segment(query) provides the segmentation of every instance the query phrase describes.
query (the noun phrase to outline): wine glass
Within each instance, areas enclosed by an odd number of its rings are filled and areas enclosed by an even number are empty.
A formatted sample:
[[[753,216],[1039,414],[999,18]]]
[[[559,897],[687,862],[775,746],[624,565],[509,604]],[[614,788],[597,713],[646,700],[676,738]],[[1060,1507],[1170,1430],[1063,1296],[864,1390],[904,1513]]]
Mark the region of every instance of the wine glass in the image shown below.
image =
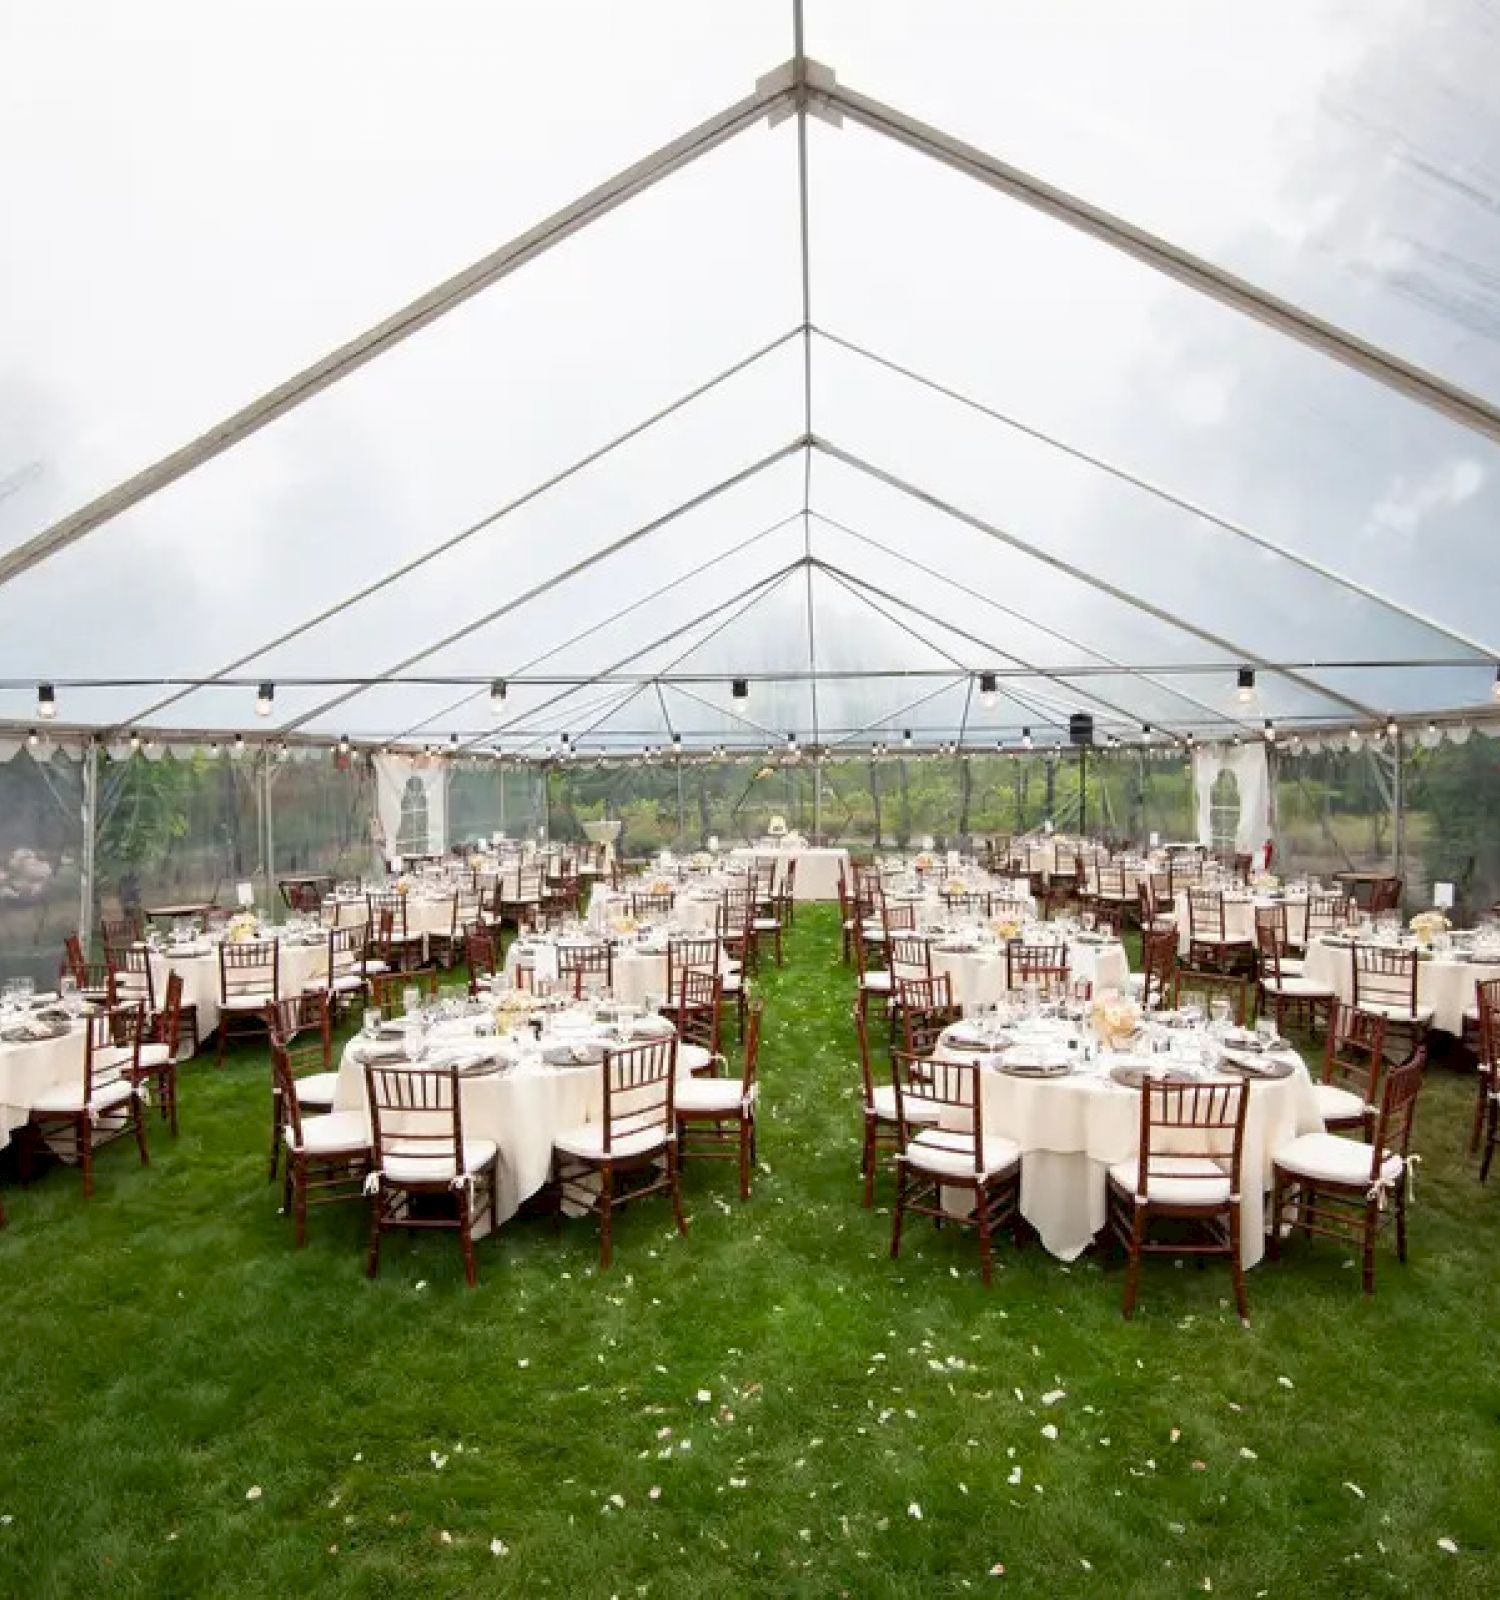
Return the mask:
[[[1226,997],[1216,996],[1211,1000],[1209,1009],[1210,1023],[1210,1031],[1216,1036],[1221,1037],[1228,1029],[1231,1017],[1231,1005]]]
[[[71,974],[63,974],[59,980],[59,992],[61,1005],[71,1020],[76,1020],[81,1012],[83,1003],[77,978]]]

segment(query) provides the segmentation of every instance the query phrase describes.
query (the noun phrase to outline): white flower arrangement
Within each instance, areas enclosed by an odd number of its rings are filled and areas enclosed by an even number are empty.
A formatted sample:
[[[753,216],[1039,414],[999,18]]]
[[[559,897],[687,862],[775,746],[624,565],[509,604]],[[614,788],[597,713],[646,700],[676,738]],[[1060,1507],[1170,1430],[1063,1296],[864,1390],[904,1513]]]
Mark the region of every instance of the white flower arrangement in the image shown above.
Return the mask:
[[[241,911],[228,920],[225,935],[227,942],[238,944],[255,941],[259,936],[259,920],[253,911]]]
[[[1422,945],[1429,945],[1437,934],[1447,932],[1451,926],[1449,919],[1441,912],[1434,909],[1417,913],[1410,920],[1409,927]]]
[[[1269,892],[1280,888],[1281,880],[1275,873],[1263,872],[1253,876],[1250,881],[1251,887],[1257,890]]]

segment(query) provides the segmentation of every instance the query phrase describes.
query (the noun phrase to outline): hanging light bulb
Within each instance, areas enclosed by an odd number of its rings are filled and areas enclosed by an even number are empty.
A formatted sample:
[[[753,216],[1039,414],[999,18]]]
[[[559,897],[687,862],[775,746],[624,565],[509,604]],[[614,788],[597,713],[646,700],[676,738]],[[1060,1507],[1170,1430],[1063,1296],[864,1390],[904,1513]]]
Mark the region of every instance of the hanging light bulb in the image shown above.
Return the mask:
[[[1237,673],[1237,688],[1236,693],[1238,701],[1242,704],[1249,704],[1255,699],[1256,679],[1255,669],[1248,667],[1240,667]]]
[[[39,733],[35,728],[31,728],[28,733],[27,742],[30,749],[35,750],[40,747],[41,741]]]
[[[789,732],[786,736],[786,748],[789,755],[796,755],[798,747],[798,742],[795,732]]]
[[[244,737],[242,733],[237,733],[234,740],[231,750],[231,754],[233,758],[238,759],[242,758],[246,749],[246,745]]]
[[[141,748],[141,737],[138,730],[132,730],[129,741],[130,746],[132,753],[138,753]]]
[[[1385,731],[1388,738],[1393,741],[1397,740],[1400,730],[1399,725],[1396,719],[1392,716],[1388,720]]]
[[[732,698],[736,700],[746,700],[749,696],[749,686],[747,678],[733,678],[732,683]]]
[[[672,741],[675,751],[680,754],[682,746],[682,736],[680,732],[674,732],[672,735]]]
[[[913,744],[913,738],[911,729],[904,729],[902,739],[904,748],[911,749]]]
[[[492,714],[498,715],[503,708],[507,692],[506,681],[502,678],[496,678],[491,681],[489,692],[489,703]]]
[[[273,708],[275,691],[274,683],[269,682],[261,682],[258,689],[255,707],[256,715],[263,718],[270,716]]]
[[[43,720],[53,720],[56,716],[56,697],[54,685],[48,683],[40,683],[37,690],[37,716]]]
[[[1150,744],[1152,740],[1152,729],[1150,724],[1142,724],[1141,732],[1143,743]]]
[[[337,748],[340,755],[347,756],[350,751],[350,742],[348,736],[345,734],[340,736]]]
[[[1023,727],[1022,732],[1022,745],[1025,750],[1030,751],[1033,747],[1033,739],[1030,727]]]
[[[1350,728],[1348,740],[1351,749],[1358,749],[1360,742],[1360,734],[1358,728]]]
[[[1429,720],[1426,730],[1427,735],[1429,739],[1435,738],[1438,731],[1435,721]]]
[[[1263,733],[1264,739],[1269,744],[1274,744],[1276,737],[1276,732],[1273,720],[1267,717],[1264,722]]]
[[[996,673],[991,672],[985,672],[979,675],[980,703],[984,708],[993,708],[998,698],[998,686]]]

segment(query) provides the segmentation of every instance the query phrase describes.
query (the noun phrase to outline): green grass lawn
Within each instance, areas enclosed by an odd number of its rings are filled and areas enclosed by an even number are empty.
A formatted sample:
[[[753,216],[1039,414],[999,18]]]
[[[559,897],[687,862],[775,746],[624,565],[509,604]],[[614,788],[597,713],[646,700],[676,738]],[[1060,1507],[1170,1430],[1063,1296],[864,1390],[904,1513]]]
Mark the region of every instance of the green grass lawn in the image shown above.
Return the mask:
[[[857,1081],[834,911],[801,910],[785,971],[767,970],[761,1161],[753,1201],[740,1204],[727,1165],[688,1172],[689,1237],[677,1238],[665,1202],[647,1200],[620,1223],[615,1270],[600,1276],[593,1225],[516,1221],[480,1247],[481,1287],[466,1291],[454,1238],[395,1236],[376,1284],[364,1279],[360,1207],[314,1212],[308,1249],[298,1254],[265,1173],[269,1064],[259,1051],[189,1071],[178,1143],[153,1127],[150,1171],[120,1142],[100,1156],[96,1197],[85,1206],[77,1173],[53,1169],[27,1192],[6,1181],[11,1226],[0,1238],[0,1595],[174,1595],[947,1595],[975,1590],[1022,1595],[1493,1595],[1500,1591],[1500,1181],[1481,1191],[1463,1151],[1471,1082],[1435,1071],[1417,1117],[1421,1166],[1409,1267],[1383,1252],[1372,1302],[1339,1247],[1317,1242],[1250,1273],[1251,1327],[1233,1317],[1226,1271],[1148,1263],[1137,1321],[1120,1320],[1120,1273],[1003,1245],[994,1288],[981,1289],[973,1236],[914,1224],[899,1264],[888,1260],[889,1214],[857,1206]]]

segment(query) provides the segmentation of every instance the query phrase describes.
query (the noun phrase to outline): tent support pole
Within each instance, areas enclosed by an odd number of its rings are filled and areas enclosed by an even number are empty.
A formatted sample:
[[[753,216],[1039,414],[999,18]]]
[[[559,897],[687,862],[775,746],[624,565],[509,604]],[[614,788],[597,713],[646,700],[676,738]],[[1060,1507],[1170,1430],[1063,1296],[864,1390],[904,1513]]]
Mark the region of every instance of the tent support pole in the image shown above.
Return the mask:
[[[82,855],[80,876],[78,937],[86,951],[91,949],[96,866],[97,782],[98,777],[96,740],[88,739],[83,755],[81,824],[82,830]]]

